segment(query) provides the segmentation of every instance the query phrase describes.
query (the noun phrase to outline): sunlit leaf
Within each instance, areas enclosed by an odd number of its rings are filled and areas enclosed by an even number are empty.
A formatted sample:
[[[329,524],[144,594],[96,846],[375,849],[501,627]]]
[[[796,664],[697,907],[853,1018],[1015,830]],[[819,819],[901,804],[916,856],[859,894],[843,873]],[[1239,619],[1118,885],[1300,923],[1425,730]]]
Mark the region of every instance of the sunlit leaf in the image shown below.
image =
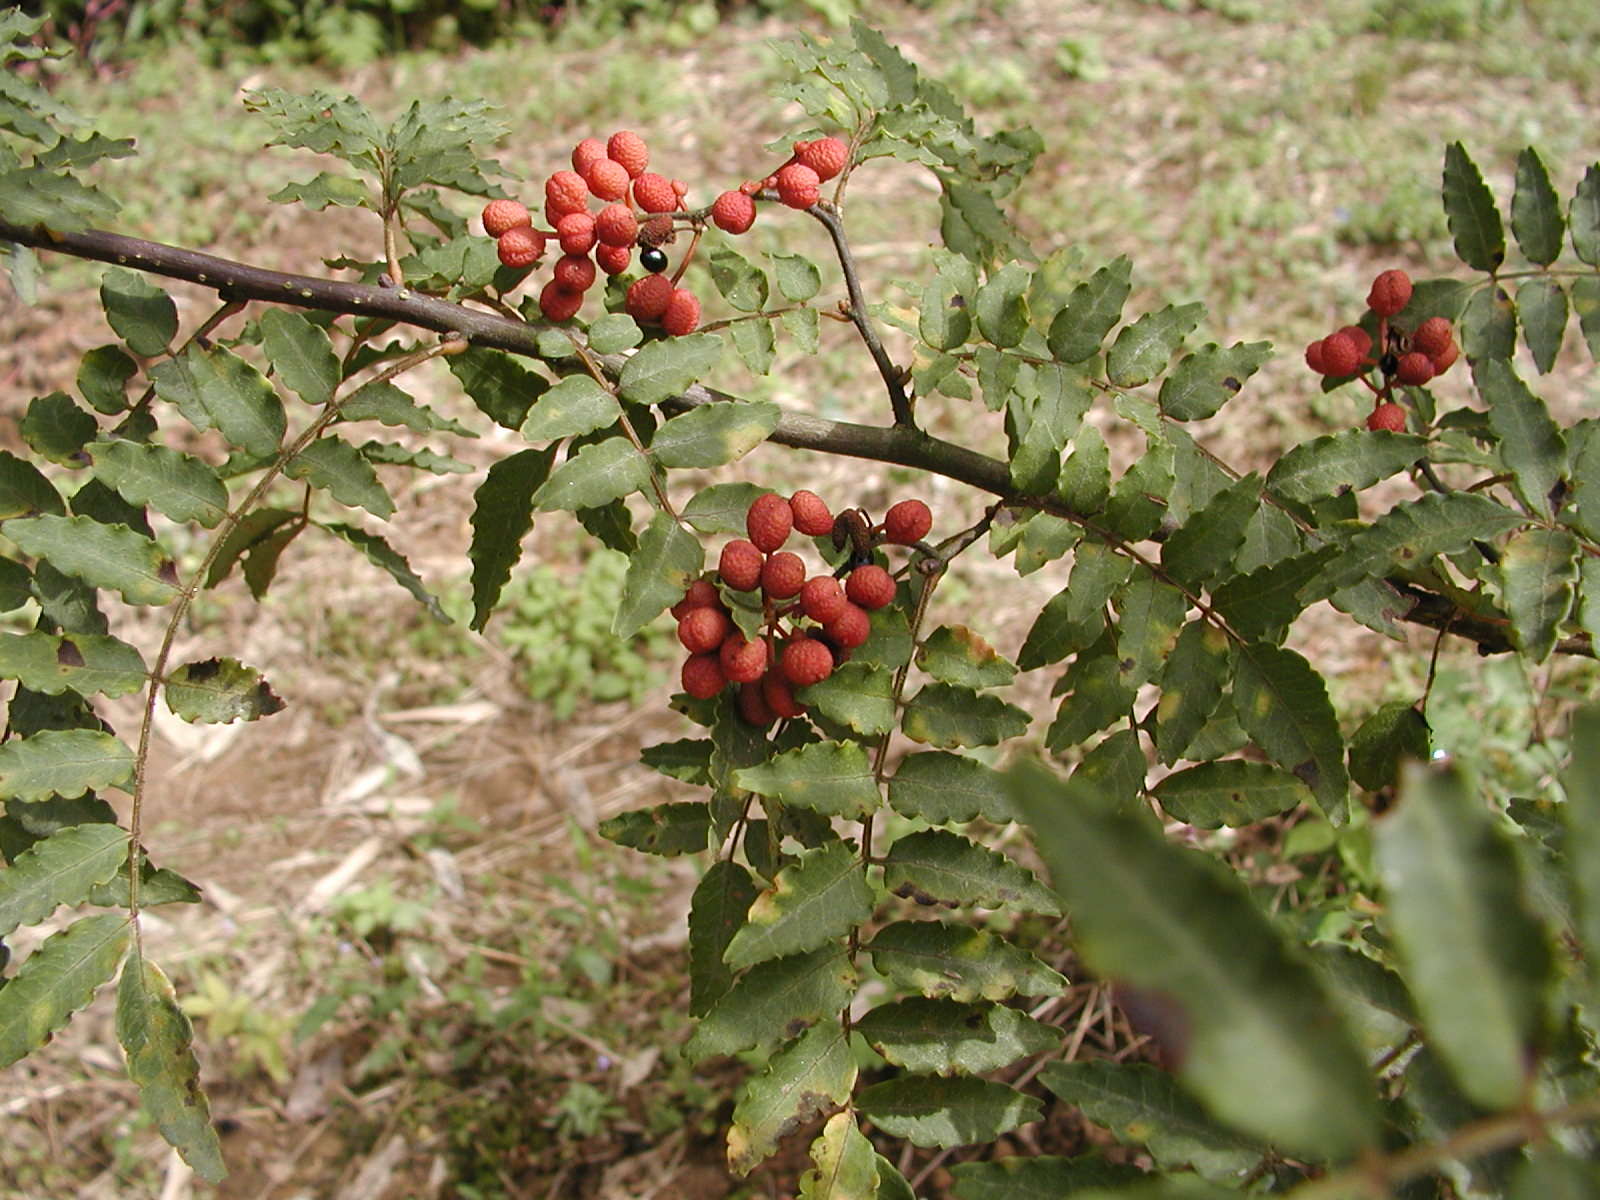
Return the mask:
[[[762,893],[750,907],[746,924],[734,935],[724,955],[725,963],[736,969],[769,959],[809,950],[842,935],[871,916],[873,895],[864,878],[863,866],[854,847],[842,840],[802,853],[793,864],[781,870],[772,888]]]
[[[809,952],[757,963],[717,999],[700,1022],[683,1053],[692,1061],[754,1049],[768,1051],[802,1032],[813,1021],[838,1014],[851,1001],[859,976],[844,946],[828,944]]]
[[[1131,290],[1131,262],[1125,255],[1098,269],[1088,280],[1076,286],[1066,306],[1054,316],[1048,335],[1048,344],[1053,357],[1068,364],[1082,362],[1095,355],[1105,337],[1120,319],[1122,308]]]
[[[201,429],[216,427],[228,442],[254,457],[266,460],[277,452],[287,426],[283,404],[269,382],[254,366],[221,346],[206,350],[192,344],[177,358],[158,364],[149,372],[160,396],[177,405],[187,419]]]
[[[733,982],[733,972],[722,959],[728,944],[745,922],[749,907],[759,893],[747,867],[723,857],[704,873],[694,892],[689,915],[690,1016],[704,1016],[727,991]]]
[[[1503,262],[1505,253],[1504,230],[1495,201],[1478,168],[1459,141],[1446,146],[1443,185],[1443,204],[1457,255],[1468,266],[1481,271],[1493,271]]]
[[[1527,147],[1519,153],[1516,170],[1515,189],[1511,206],[1511,224],[1518,246],[1529,261],[1542,266],[1550,264],[1559,256],[1566,227],[1558,196],[1550,180],[1547,168],[1535,148]]]
[[[1029,322],[1026,294],[1030,274],[1018,263],[1008,263],[988,278],[978,290],[974,299],[973,309],[983,336],[996,347],[1008,348],[1018,345],[1028,330]]]
[[[1202,420],[1214,415],[1272,355],[1271,343],[1237,343],[1228,347],[1212,343],[1180,360],[1163,382],[1159,395],[1159,404],[1166,415],[1178,421]]]
[[[879,1193],[877,1158],[872,1144],[857,1128],[853,1113],[846,1111],[832,1116],[810,1149],[814,1167],[800,1178],[799,1200],[877,1200]]]
[[[118,591],[130,604],[162,605],[176,598],[178,591],[175,567],[152,539],[123,526],[106,525],[85,516],[42,515],[6,521],[3,531],[25,555],[49,561],[52,568],[96,587]]]
[[[650,472],[647,460],[623,437],[615,437],[586,445],[554,471],[533,496],[533,507],[544,511],[592,508],[626,496],[649,485]]]
[[[146,682],[146,666],[137,648],[108,635],[82,634],[47,634],[36,630],[20,634],[0,634],[0,678],[16,679],[34,691],[54,696],[68,690],[84,695],[102,694],[114,697],[138,691]]]
[[[259,319],[264,349],[278,379],[308,404],[322,405],[331,400],[341,377],[339,362],[326,331],[296,311],[275,307],[266,309]]]
[[[79,920],[66,929],[51,935],[26,959],[0,991],[0,1069],[8,1067],[40,1047],[69,1022],[72,1015],[91,1001],[96,990],[111,978],[126,951],[132,928],[125,913],[96,914]]]
[[[1349,490],[1360,491],[1402,470],[1424,456],[1427,440],[1414,435],[1361,429],[1323,435],[1295,445],[1273,466],[1266,479],[1266,488],[1285,500],[1305,504]]]
[[[529,441],[539,442],[584,435],[612,425],[622,413],[614,396],[587,374],[574,374],[560,380],[534,402],[521,426],[520,433]]]
[[[1002,1000],[1014,995],[1059,995],[1067,985],[1066,979],[1032,954],[993,933],[965,926],[934,921],[898,921],[881,929],[867,946],[876,969],[898,985],[928,997],[967,1003],[983,1000]]]
[[[918,666],[937,680],[957,685],[978,688],[1004,686],[1014,679],[1017,668],[1000,656],[987,641],[963,625],[941,626],[925,639],[915,652]]]
[[[1122,330],[1107,353],[1107,377],[1114,386],[1128,388],[1140,386],[1164,371],[1173,353],[1198,324],[1205,311],[1204,305],[1196,302],[1183,305],[1170,305],[1158,311],[1146,314]]]
[[[1063,1032],[1012,1007],[990,1002],[964,1004],[949,1000],[912,997],[875,1007],[856,1021],[855,1028],[888,1062],[911,1071],[941,1074],[977,1074],[1000,1069],[1022,1058],[1048,1052],[1059,1044]]]
[[[761,764],[738,771],[734,777],[739,786],[759,794],[774,797],[785,804],[802,806],[824,815],[860,819],[874,812],[880,804],[879,791],[865,748],[858,742],[820,741],[786,751]]]
[[[924,686],[908,703],[902,716],[902,731],[913,741],[943,749],[971,746],[993,745],[1024,732],[1029,722],[1028,713],[994,696],[979,694],[971,689],[943,683],[931,683]]]
[[[1181,591],[1147,571],[1139,571],[1119,592],[1113,600],[1118,619],[1113,626],[1119,678],[1124,688],[1134,690],[1156,677],[1173,650],[1189,606],[1189,600]]]
[[[857,658],[836,668],[825,681],[797,690],[796,697],[823,716],[845,725],[863,737],[877,736],[892,730],[894,722],[893,673],[887,666]]]
[[[96,474],[134,507],[150,506],[177,523],[193,522],[209,529],[218,525],[228,513],[228,492],[214,470],[199,459],[164,446],[119,440],[89,444],[88,451],[94,462]]]
[[[253,721],[283,710],[284,703],[260,672],[232,658],[213,658],[185,664],[169,672],[163,691],[169,708],[179,717],[189,722],[229,723],[235,720]]]
[[[714,334],[697,334],[651,342],[628,359],[619,377],[619,386],[624,399],[636,404],[651,405],[676,395],[708,373],[716,364],[722,351],[722,340]]]
[[[883,860],[885,888],[923,904],[955,904],[1059,914],[1059,906],[1051,893],[1028,871],[996,851],[981,846],[950,831],[934,829],[904,835],[896,840]]]
[[[1165,777],[1152,793],[1172,819],[1204,828],[1247,825],[1290,810],[1313,799],[1304,782],[1274,765],[1245,760],[1227,759],[1206,762]]]
[[[0,872],[0,938],[8,935],[19,926],[40,923],[60,906],[85,903],[96,885],[107,882],[128,859],[128,833],[114,824],[95,823],[68,827],[41,839],[13,859],[7,869]]]
[[[734,403],[722,402],[698,406],[665,422],[656,432],[650,443],[651,455],[664,466],[678,468],[706,468],[733,462],[764,441],[777,426],[781,413],[777,405],[768,401]]]
[[[619,638],[630,638],[662,611],[681,599],[691,580],[699,575],[704,563],[704,550],[699,540],[665,512],[657,512],[640,538],[636,550],[630,557],[617,610],[612,623],[612,633]]]
[[[817,1113],[849,1101],[858,1073],[850,1048],[849,1037],[836,1019],[819,1022],[770,1060],[765,1072],[746,1081],[740,1091],[727,1137],[728,1163],[734,1173],[744,1176],[777,1148],[778,1141]]]

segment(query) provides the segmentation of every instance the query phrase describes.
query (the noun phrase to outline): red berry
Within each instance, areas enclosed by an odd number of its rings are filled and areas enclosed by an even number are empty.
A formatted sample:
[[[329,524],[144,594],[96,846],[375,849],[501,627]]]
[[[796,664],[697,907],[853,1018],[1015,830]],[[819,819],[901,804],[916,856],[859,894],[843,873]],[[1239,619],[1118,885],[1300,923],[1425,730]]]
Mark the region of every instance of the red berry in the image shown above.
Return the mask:
[[[909,544],[922,540],[931,531],[932,517],[928,505],[919,499],[908,499],[895,503],[886,513],[884,519],[884,536],[887,541],[896,544]]]
[[[721,607],[721,598],[714,585],[705,579],[696,579],[688,587],[683,598],[669,610],[674,619],[680,620],[691,610],[704,607]]]
[[[716,654],[695,654],[684,662],[681,672],[681,682],[684,691],[698,699],[710,699],[719,693],[728,682]]]
[[[1453,341],[1438,355],[1432,358],[1435,376],[1441,375],[1451,367],[1459,356],[1459,345]]]
[[[662,328],[671,336],[681,336],[692,332],[698,327],[700,319],[700,303],[692,292],[684,288],[676,288],[673,293],[661,318]]]
[[[1391,402],[1385,402],[1377,405],[1367,419],[1367,428],[1372,431],[1404,432],[1406,425],[1406,418],[1404,410],[1401,405]]]
[[[1322,341],[1322,358],[1324,366],[1324,373],[1331,377],[1343,377],[1356,374],[1364,357],[1355,342],[1344,333],[1334,333]]]
[[[865,564],[854,569],[847,577],[845,591],[849,600],[865,609],[874,610],[885,607],[894,601],[895,584],[891,575],[882,567],[875,564]]]
[[[838,175],[848,162],[848,146],[841,140],[834,137],[825,137],[809,142],[801,141],[794,143],[794,157],[796,161],[808,167],[815,172],[819,180],[824,182]]]
[[[583,303],[584,294],[561,286],[556,280],[552,279],[542,290],[540,296],[540,308],[546,319],[555,322],[565,321],[576,315]]]
[[[638,223],[632,212],[624,204],[611,204],[602,209],[595,218],[595,231],[601,243],[612,246],[629,247],[633,245],[638,233]]]
[[[1447,348],[1454,344],[1453,330],[1449,321],[1440,315],[1425,320],[1411,336],[1411,349],[1434,359],[1438,358]]]
[[[1335,332],[1350,339],[1364,360],[1370,353],[1372,340],[1369,333],[1358,325],[1348,325]]]
[[[634,179],[632,185],[634,202],[645,213],[669,213],[676,210],[678,198],[668,179],[655,173],[645,172]]]
[[[1435,371],[1432,360],[1423,353],[1413,351],[1400,357],[1396,369],[1396,378],[1403,384],[1420,387],[1434,377]]]
[[[783,204],[796,209],[808,208],[820,199],[820,179],[813,169],[801,163],[789,163],[777,172],[774,185]]]
[[[609,277],[626,272],[631,262],[632,250],[631,246],[618,246],[601,243],[595,247],[594,254],[596,262]]]
[[[503,265],[513,268],[525,268],[537,261],[544,254],[546,240],[543,234],[527,225],[521,225],[507,230],[499,236],[497,244],[498,256]]]
[[[501,198],[490,201],[483,209],[482,220],[485,232],[490,237],[498,238],[510,229],[522,226],[531,226],[531,214],[525,205],[513,199]]]
[[[545,185],[547,213],[553,213],[558,217],[570,213],[587,211],[589,199],[588,187],[583,177],[574,171],[559,170],[550,176]]]
[[[789,536],[793,526],[793,516],[788,502],[776,493],[768,492],[760,495],[751,504],[747,512],[746,527],[749,540],[762,551],[770,553],[779,550]]]
[[[741,191],[726,191],[717,197],[712,206],[711,214],[713,222],[725,232],[736,235],[747,232],[756,220],[756,205],[752,198]]]
[[[717,650],[732,631],[733,625],[730,617],[717,606],[694,607],[679,620],[677,635],[681,644],[693,654],[709,653]]]
[[[798,555],[787,551],[780,551],[769,556],[762,569],[761,584],[763,592],[774,600],[788,600],[799,593],[805,581],[805,565]]]
[[[799,596],[801,608],[805,615],[823,625],[838,618],[845,610],[848,604],[844,589],[833,576],[819,575],[808,579],[800,589]]]
[[[718,573],[723,582],[729,587],[739,591],[752,591],[759,585],[764,559],[762,553],[752,542],[742,539],[736,539],[725,545],[719,557]]]
[[[688,186],[685,181],[678,179],[672,179],[670,182],[672,187],[680,202],[681,203],[688,190]]]
[[[581,175],[591,164],[599,159],[607,157],[606,145],[597,138],[589,137],[581,140],[574,148],[571,158],[573,170]]]
[[[805,708],[795,700],[787,680],[783,678],[780,671],[769,671],[763,678],[761,682],[762,695],[768,706],[778,718],[791,719],[800,716],[805,712]]]
[[[624,167],[631,178],[636,178],[644,172],[648,164],[649,156],[648,150],[643,138],[633,131],[623,130],[612,134],[606,145],[606,152],[610,159]]]
[[[814,492],[804,489],[794,492],[789,501],[795,529],[806,536],[824,536],[832,533],[834,519],[825,502]]]
[[[1392,269],[1380,273],[1375,279],[1368,294],[1367,303],[1372,312],[1382,317],[1392,317],[1404,309],[1409,302],[1413,290],[1411,281],[1404,270]]]
[[[844,611],[833,620],[823,624],[823,632],[834,645],[843,650],[852,649],[861,645],[867,640],[871,632],[870,618],[866,610],[856,604],[847,602]]]
[[[821,682],[830,676],[834,668],[833,655],[827,646],[817,639],[809,637],[798,637],[787,642],[781,653],[779,666],[784,679],[794,686],[803,687]]]
[[[557,238],[565,253],[582,255],[587,253],[593,248],[596,238],[594,217],[585,211],[566,214],[559,218],[555,225]]]
[[[1304,357],[1306,363],[1316,374],[1327,374],[1323,353],[1323,339],[1317,339],[1306,347]]]
[[[596,270],[593,261],[583,254],[567,254],[557,261],[553,270],[553,280],[562,287],[572,291],[583,292],[593,285],[596,277]]]
[[[603,158],[591,163],[582,176],[589,192],[599,199],[609,201],[620,201],[627,193],[631,179],[625,167],[609,158]]]
[[[766,671],[769,663],[769,650],[767,642],[763,638],[748,639],[740,632],[735,631],[723,642],[718,655],[723,674],[730,682],[745,683],[758,681]]]
[[[748,723],[760,727],[769,726],[777,719],[777,715],[766,701],[761,683],[752,682],[741,683],[737,696],[737,706],[740,717]]]
[[[629,286],[625,299],[625,311],[637,321],[658,321],[666,310],[674,291],[671,281],[666,275],[650,274],[637,280]]]

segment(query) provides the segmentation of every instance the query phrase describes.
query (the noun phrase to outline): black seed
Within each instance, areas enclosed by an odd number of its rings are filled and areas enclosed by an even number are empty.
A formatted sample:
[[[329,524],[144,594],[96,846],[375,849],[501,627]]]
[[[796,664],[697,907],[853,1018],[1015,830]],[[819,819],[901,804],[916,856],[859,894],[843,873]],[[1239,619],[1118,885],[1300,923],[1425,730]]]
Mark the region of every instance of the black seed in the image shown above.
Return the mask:
[[[640,265],[647,271],[654,273],[659,273],[665,270],[668,265],[667,255],[657,247],[649,247],[641,251],[640,258]]]

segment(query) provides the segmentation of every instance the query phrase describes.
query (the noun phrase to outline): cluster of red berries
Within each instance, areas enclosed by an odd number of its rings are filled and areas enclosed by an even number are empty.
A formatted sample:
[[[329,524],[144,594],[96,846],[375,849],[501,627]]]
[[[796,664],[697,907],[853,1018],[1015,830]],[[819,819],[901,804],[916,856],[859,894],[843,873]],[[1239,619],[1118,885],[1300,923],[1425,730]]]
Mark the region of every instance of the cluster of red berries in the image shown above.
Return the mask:
[[[540,311],[550,321],[564,321],[576,315],[599,270],[612,277],[629,270],[635,246],[640,247],[640,263],[648,273],[629,288],[628,312],[636,318],[657,322],[674,337],[694,331],[700,320],[700,303],[693,294],[662,274],[668,262],[660,247],[674,239],[673,213],[680,211],[687,184],[648,171],[649,151],[642,137],[625,129],[603,142],[596,138],[581,139],[571,154],[572,169],[558,169],[545,182],[545,220],[550,229],[536,229],[527,206],[513,199],[494,199],[482,211],[485,233],[497,239],[500,262],[515,269],[529,268],[542,258],[551,239],[563,251],[539,297]]]
[[[793,690],[822,682],[871,635],[870,613],[894,602],[897,585],[887,569],[873,559],[872,549],[880,543],[919,544],[932,528],[932,513],[922,500],[902,500],[889,509],[880,525],[872,525],[858,509],[835,516],[817,494],[802,489],[787,499],[771,491],[756,498],[746,512],[746,538],[733,539],[722,549],[715,579],[697,578],[670,612],[678,621],[678,639],[689,653],[680,673],[683,691],[698,699],[711,699],[731,684],[738,686],[737,709],[745,720],[760,727],[804,713]],[[781,549],[793,531],[811,537],[832,536],[838,549],[850,545],[850,556],[836,574],[810,574],[798,554]],[[762,632],[752,639],[739,630],[717,584],[733,592],[761,592]]]
[[[764,190],[775,191],[781,204],[803,210],[819,201],[821,184],[839,175],[847,163],[849,155],[848,146],[838,138],[824,137],[811,141],[795,141],[790,159],[765,179],[747,181],[738,190],[722,192],[711,207],[711,220],[726,233],[743,234],[753,225],[756,215],[755,195]]]
[[[1460,355],[1451,324],[1445,317],[1429,317],[1408,330],[1403,323],[1392,320],[1403,315],[1413,296],[1413,283],[1402,269],[1383,270],[1373,281],[1367,297],[1367,306],[1375,322],[1376,337],[1361,325],[1348,325],[1307,346],[1304,359],[1314,372],[1336,379],[1350,378],[1375,365],[1383,375],[1382,387],[1373,387],[1378,398],[1366,424],[1370,430],[1404,431],[1406,424],[1404,409],[1390,398],[1393,383],[1419,387],[1449,369]]]

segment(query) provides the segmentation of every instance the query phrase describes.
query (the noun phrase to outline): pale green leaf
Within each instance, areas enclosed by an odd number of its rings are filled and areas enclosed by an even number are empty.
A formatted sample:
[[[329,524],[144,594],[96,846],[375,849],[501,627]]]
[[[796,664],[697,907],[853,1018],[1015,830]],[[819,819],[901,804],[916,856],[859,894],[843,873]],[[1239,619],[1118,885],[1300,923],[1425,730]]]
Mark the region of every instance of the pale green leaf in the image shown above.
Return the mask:
[[[41,801],[55,794],[72,799],[91,790],[123,786],[132,779],[134,757],[132,751],[113,735],[90,729],[46,729],[24,738],[13,738],[0,744],[0,795],[21,802]]]
[[[724,243],[716,245],[706,261],[714,284],[725,300],[736,310],[749,313],[758,312],[764,307],[769,293],[769,285],[765,272]]]
[[[617,638],[630,638],[661,612],[680,600],[692,580],[700,575],[704,562],[704,549],[699,540],[665,512],[657,512],[639,539],[637,547],[630,557],[611,631]]]
[[[1203,763],[1165,777],[1152,793],[1172,819],[1203,828],[1247,825],[1290,810],[1313,799],[1303,781],[1274,765],[1244,760],[1227,759]]]
[[[1107,353],[1107,377],[1113,385],[1120,388],[1138,387],[1164,371],[1172,355],[1187,336],[1195,329],[1205,312],[1204,305],[1196,302],[1183,305],[1170,305],[1158,311],[1146,314],[1122,330]]]
[[[879,1190],[876,1154],[871,1143],[857,1128],[853,1113],[844,1110],[830,1118],[811,1148],[811,1158],[815,1166],[800,1178],[799,1200],[878,1200]]]
[[[228,491],[212,468],[199,459],[164,446],[121,440],[89,444],[88,451],[94,462],[96,475],[135,507],[150,506],[177,523],[193,522],[210,529],[218,525],[228,513]]]
[[[742,1177],[775,1151],[781,1138],[821,1111],[848,1102],[858,1076],[848,1036],[837,1019],[817,1023],[769,1061],[765,1072],[746,1081],[741,1088],[727,1135],[728,1166]]]
[[[287,309],[274,307],[263,313],[259,321],[264,349],[278,379],[308,404],[323,405],[331,400],[341,377],[340,366],[326,331],[299,313]]]
[[[260,672],[230,657],[187,663],[169,672],[164,686],[164,698],[173,713],[188,722],[229,723],[236,720],[253,721],[283,710],[284,703]]]
[[[724,955],[724,961],[735,970],[765,960],[810,950],[866,921],[872,912],[873,895],[865,880],[863,866],[853,846],[840,840],[800,854],[794,863],[780,871],[772,887],[760,895],[751,905],[745,926],[734,935]]]
[[[85,516],[42,515],[6,521],[3,530],[23,554],[48,561],[53,568],[93,586],[117,591],[130,604],[163,605],[178,597],[176,568],[153,540],[121,525],[106,525]]]
[[[949,1147],[993,1140],[1006,1132],[1041,1118],[1042,1102],[1003,1083],[963,1077],[906,1076],[875,1084],[858,1093],[855,1103],[859,1111],[884,1132],[924,1147]]]
[[[819,741],[781,753],[762,764],[737,771],[733,777],[738,786],[764,796],[774,797],[787,805],[797,805],[825,815],[858,820],[872,814],[880,805],[879,790],[865,748],[858,742]]]
[[[915,657],[918,666],[937,680],[955,685],[977,688],[1006,686],[1014,679],[1017,668],[998,654],[987,641],[964,625],[941,626],[925,639],[917,649]]]
[[[624,399],[636,404],[651,405],[676,395],[708,373],[716,364],[721,355],[722,340],[713,334],[695,334],[687,336],[665,339],[649,343],[628,359],[619,376],[619,386]]]
[[[146,680],[146,666],[138,650],[112,636],[91,634],[50,634],[32,631],[21,634],[0,634],[0,678],[13,678],[34,691],[54,696],[69,690],[85,695],[100,694],[115,697],[141,690]]]
[[[533,403],[519,431],[528,441],[541,442],[587,434],[614,424],[622,413],[614,396],[589,375],[580,373],[565,377],[544,393]]]
[[[313,487],[329,491],[337,501],[348,506],[363,508],[384,520],[395,513],[394,503],[378,479],[374,466],[348,443],[333,435],[325,435],[313,441],[285,464],[284,473],[290,479],[304,479]]]
[[[702,533],[731,533],[743,537],[746,531],[746,515],[750,505],[756,497],[769,490],[743,481],[711,485],[701,490],[679,510],[683,520]]]
[[[1029,952],[1009,942],[994,932],[936,921],[899,921],[882,928],[867,946],[877,970],[899,986],[929,997],[969,1003],[981,1000],[1002,1000],[1014,995],[1058,995],[1068,986],[1065,978]]]
[[[1211,343],[1180,361],[1163,382],[1159,395],[1160,408],[1170,418],[1181,421],[1200,420],[1214,415],[1272,355],[1270,342],[1237,343],[1227,348]]]
[[[1510,619],[1511,642],[1530,660],[1542,664],[1553,650],[1563,624],[1571,610],[1578,580],[1579,541],[1565,530],[1533,528],[1516,533],[1504,546],[1497,569],[1502,602]]]
[[[348,422],[374,420],[391,427],[402,427],[417,433],[446,432],[465,438],[473,438],[477,436],[471,429],[421,403],[390,381],[374,381],[359,388],[339,405],[340,420]]]
[[[252,365],[221,346],[208,351],[192,344],[177,358],[161,363],[150,371],[159,396],[177,405],[186,417],[200,429],[216,427],[227,441],[257,459],[268,459],[276,453],[286,429],[286,417],[281,401],[266,378]]]
[[[38,924],[62,905],[77,905],[86,902],[95,886],[107,882],[128,859],[128,833],[114,824],[94,823],[67,827],[39,840],[13,859],[8,868],[0,872],[0,938],[8,935],[19,926]]]
[[[1026,295],[1030,277],[1026,269],[1016,263],[1008,263],[988,278],[977,291],[973,306],[980,330],[985,338],[996,347],[1009,348],[1018,345],[1029,329],[1029,316]]]
[[[808,259],[800,255],[768,252],[767,256],[773,265],[773,276],[781,293],[789,301],[799,303],[809,300],[821,289],[821,274],[816,265]]]
[[[6,1068],[45,1044],[51,1036],[65,1026],[75,1012],[89,1004],[96,990],[111,978],[126,951],[132,930],[125,912],[91,915],[50,936],[26,959],[0,991],[0,1069]]]
[[[1414,435],[1361,429],[1320,436],[1292,447],[1269,471],[1265,483],[1267,489],[1286,501],[1306,504],[1343,493],[1346,489],[1359,492],[1413,464],[1425,455],[1427,440]]]
[[[911,740],[943,749],[971,746],[993,745],[1025,732],[1030,718],[1025,711],[994,696],[980,694],[969,688],[943,683],[929,683],[908,703],[902,716],[902,731]]]
[[[586,445],[554,471],[532,497],[533,508],[545,511],[594,508],[649,486],[650,470],[647,461],[625,437],[614,437],[601,442]]]
[[[651,455],[664,466],[674,468],[707,468],[733,462],[764,441],[777,426],[781,413],[777,405],[768,401],[751,402],[723,402],[701,405],[670,419],[657,430],[650,443]]]
[[[797,699],[827,718],[845,725],[863,737],[874,737],[888,732],[894,725],[893,672],[888,666],[859,657],[836,668],[826,680],[795,691]],[[870,643],[856,652],[861,656],[869,649]]]

